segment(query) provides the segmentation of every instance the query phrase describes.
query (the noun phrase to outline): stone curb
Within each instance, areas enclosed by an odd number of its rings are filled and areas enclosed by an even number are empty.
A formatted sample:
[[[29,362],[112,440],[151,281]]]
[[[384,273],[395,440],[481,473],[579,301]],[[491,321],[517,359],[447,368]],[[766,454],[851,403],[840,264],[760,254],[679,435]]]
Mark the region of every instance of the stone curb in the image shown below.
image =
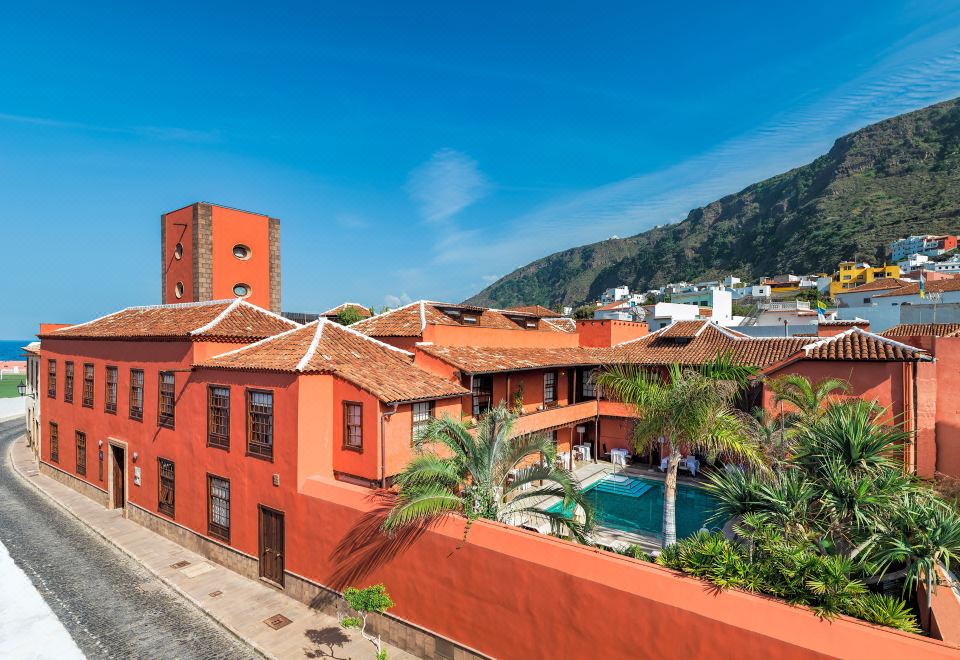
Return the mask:
[[[246,637],[233,627],[223,621],[201,603],[168,580],[157,571],[144,564],[120,544],[90,524],[38,484],[33,481],[18,468],[12,456],[14,447],[25,441],[26,435],[22,435],[11,443],[7,453],[7,461],[19,479],[27,484],[47,499],[55,504],[70,515],[88,529],[117,549],[159,580],[168,587],[193,605],[215,623],[228,632],[241,642],[252,648],[260,656],[274,660],[278,660],[276,656],[270,654],[258,644]]]

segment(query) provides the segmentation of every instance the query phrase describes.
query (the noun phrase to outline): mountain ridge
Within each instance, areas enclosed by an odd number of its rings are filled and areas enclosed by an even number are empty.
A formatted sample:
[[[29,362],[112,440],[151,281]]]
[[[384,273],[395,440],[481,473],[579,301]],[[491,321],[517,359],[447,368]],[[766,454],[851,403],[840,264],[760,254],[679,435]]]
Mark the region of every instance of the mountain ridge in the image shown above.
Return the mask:
[[[804,165],[760,181],[689,212],[683,221],[654,228],[626,238],[609,239],[557,252],[517,269],[464,301],[471,304],[505,307],[515,305],[577,305],[596,299],[605,288],[624,284],[641,291],[673,281],[711,279],[733,274],[748,280],[784,272],[833,272],[841,259],[855,259],[884,262],[890,241],[916,233],[956,233],[960,225],[960,97],[877,122],[838,138],[827,153]]]

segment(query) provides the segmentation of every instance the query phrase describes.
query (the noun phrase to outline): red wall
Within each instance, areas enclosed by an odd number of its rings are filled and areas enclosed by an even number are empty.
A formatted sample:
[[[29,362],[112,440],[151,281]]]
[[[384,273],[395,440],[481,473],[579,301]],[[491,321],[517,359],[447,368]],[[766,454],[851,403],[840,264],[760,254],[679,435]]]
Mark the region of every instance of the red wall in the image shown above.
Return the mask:
[[[164,304],[195,301],[195,293],[193,289],[193,222],[194,206],[192,205],[166,214],[163,219],[165,230],[163,253],[165,257],[164,271],[165,293]],[[178,299],[175,294],[175,287],[177,282],[183,282],[183,296]],[[182,258],[178,260],[174,259],[175,247],[179,243],[183,246]]]
[[[579,343],[578,334],[552,331],[494,328],[465,326],[427,325],[422,336],[422,341],[431,341],[439,345],[498,347],[577,347]]]
[[[289,570],[338,588],[383,582],[397,605],[392,613],[494,657],[507,659],[652,657],[667,658],[816,658],[857,656],[875,658],[953,657],[957,649],[923,637],[899,633],[842,617],[828,622],[807,611],[772,599],[740,592],[718,592],[703,582],[659,567],[486,521],[476,521],[463,543],[463,520],[450,520],[419,535],[388,538],[375,533],[369,545],[359,541],[380,524],[368,491],[321,479],[310,479],[304,486],[303,520],[292,516],[287,521],[302,533],[310,554],[290,553]]]
[[[609,347],[648,335],[649,331],[647,323],[643,323],[609,320],[577,320],[577,331],[579,338],[579,345],[585,347]]]
[[[246,300],[265,309],[271,309],[270,299],[269,220],[267,216],[216,206],[212,206],[212,239],[213,299],[234,299],[233,287],[240,282],[251,286],[251,293]],[[233,247],[239,243],[251,248],[250,258],[242,261],[233,255]]]
[[[231,546],[255,558],[258,552],[257,506],[263,504],[286,514],[286,570],[336,588],[384,581],[398,605],[395,614],[497,658],[529,658],[562,657],[619,657],[628,651],[660,657],[750,657],[762,654],[780,658],[844,655],[852,648],[865,656],[896,658],[946,655],[945,647],[924,639],[890,632],[845,619],[826,622],[805,611],[772,600],[737,592],[718,594],[703,583],[654,566],[490,523],[475,523],[464,545],[462,521],[450,521],[416,538],[362,534],[380,526],[369,491],[298,471],[300,461],[322,471],[324,450],[341,443],[340,399],[368,396],[330,376],[304,376],[209,369],[177,373],[176,431],[156,428],[157,370],[187,368],[194,352],[219,349],[201,344],[44,340],[41,358],[58,358],[58,397],[47,400],[44,371],[40,375],[45,420],[60,424],[60,469],[73,473],[73,429],[85,430],[88,438],[88,481],[97,485],[96,440],[108,437],[126,441],[139,455],[134,465],[142,467],[141,486],[129,485],[129,501],[157,515],[157,456],[176,462],[176,523],[206,534],[206,474],[210,473],[231,479]],[[274,461],[245,456],[245,387],[274,390]],[[231,449],[206,447],[206,386],[211,383],[231,386]],[[401,461],[410,437],[409,413],[402,408],[390,422],[388,464]],[[145,368],[144,421],[127,420],[129,366]],[[118,415],[103,413],[104,364],[119,366]],[[95,408],[81,407],[82,361],[96,364]],[[68,353],[78,365],[74,404],[63,403],[63,358]],[[381,406],[365,404],[365,431],[376,439]],[[377,462],[364,458],[357,469],[377,473]],[[327,392],[333,411],[317,398]],[[43,460],[49,459],[49,445],[43,442]],[[604,417],[600,434],[611,422]],[[562,450],[570,438],[560,437]]]

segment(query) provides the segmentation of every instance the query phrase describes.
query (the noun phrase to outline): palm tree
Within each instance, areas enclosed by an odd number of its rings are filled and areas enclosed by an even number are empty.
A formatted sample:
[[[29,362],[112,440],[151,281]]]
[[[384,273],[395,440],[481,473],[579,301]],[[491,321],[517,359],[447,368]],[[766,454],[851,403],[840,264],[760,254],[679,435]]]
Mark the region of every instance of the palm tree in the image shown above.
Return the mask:
[[[806,377],[796,374],[786,374],[770,382],[770,387],[774,394],[774,403],[781,406],[781,426],[807,426],[816,422],[823,415],[828,403],[839,393],[849,393],[851,389],[849,383],[837,378],[827,378],[813,384]],[[794,409],[785,413],[781,404],[788,403]]]
[[[633,440],[638,453],[665,442],[669,452],[665,482],[662,545],[668,547],[676,542],[676,519],[675,515],[677,472],[683,451],[718,454],[728,458],[737,458],[751,465],[763,465],[763,453],[758,441],[750,434],[753,427],[747,420],[747,414],[735,409],[732,404],[748,371],[732,364],[728,357],[722,357],[699,370],[671,365],[666,378],[657,373],[630,366],[615,366],[598,375],[597,381],[604,392],[633,407],[636,417]]]
[[[891,523],[887,526],[878,543],[877,561],[882,565],[884,573],[891,565],[906,564],[905,593],[914,589],[922,580],[926,586],[928,607],[933,605],[931,596],[939,581],[935,570],[941,565],[949,572],[951,562],[960,561],[960,514],[949,505],[928,491],[913,488],[905,494],[893,509],[894,515]]]
[[[512,437],[511,430],[518,416],[502,404],[482,414],[475,428],[448,416],[431,420],[415,439],[417,454],[397,477],[398,495],[382,526],[390,534],[409,525],[428,523],[452,514],[460,514],[468,518],[465,536],[473,519],[479,518],[514,523],[525,515],[548,519],[555,532],[565,530],[580,542],[585,542],[593,524],[593,508],[585,499],[578,481],[569,470],[555,466],[556,446],[551,438],[540,433]],[[541,506],[550,497],[559,497],[563,502],[563,511],[552,513]],[[572,506],[575,514],[568,518],[565,514]]]
[[[895,467],[892,457],[903,452],[911,437],[909,433],[896,426],[882,423],[887,412],[872,402],[860,399],[839,405],[830,405],[819,413],[815,422],[800,422],[794,428],[795,451],[794,462],[811,473],[829,470],[829,464],[837,462],[853,473],[875,472],[882,469]]]

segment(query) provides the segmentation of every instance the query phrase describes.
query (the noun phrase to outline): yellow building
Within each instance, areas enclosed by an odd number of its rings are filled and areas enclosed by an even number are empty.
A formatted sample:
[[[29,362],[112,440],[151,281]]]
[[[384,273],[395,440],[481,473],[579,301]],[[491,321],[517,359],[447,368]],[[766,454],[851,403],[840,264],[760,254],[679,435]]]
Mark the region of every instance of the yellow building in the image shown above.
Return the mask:
[[[873,267],[866,263],[849,261],[839,263],[839,271],[834,274],[830,287],[830,293],[831,297],[847,289],[852,289],[879,279],[900,277],[900,268],[895,265],[889,266],[885,264],[880,267]]]

